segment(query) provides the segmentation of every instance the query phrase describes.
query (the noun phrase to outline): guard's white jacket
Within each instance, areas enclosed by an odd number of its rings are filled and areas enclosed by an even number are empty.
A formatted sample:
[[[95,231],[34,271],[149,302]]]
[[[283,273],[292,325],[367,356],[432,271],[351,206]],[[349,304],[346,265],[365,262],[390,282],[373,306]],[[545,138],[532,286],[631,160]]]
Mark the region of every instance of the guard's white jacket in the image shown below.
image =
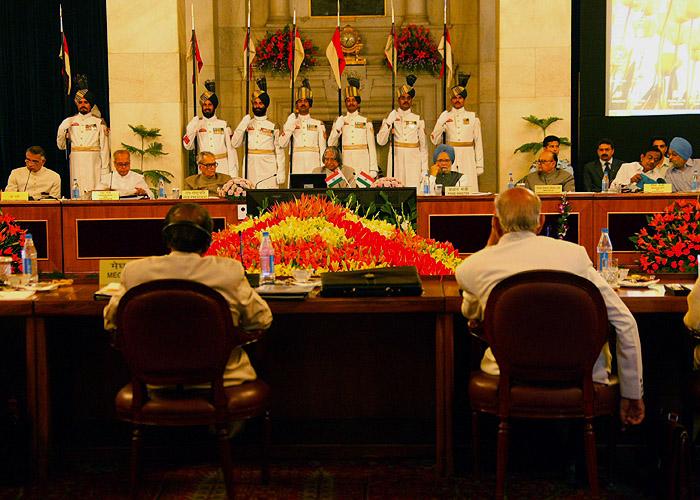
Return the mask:
[[[391,112],[383,122],[377,136],[377,143],[382,146],[390,142],[392,122],[395,130],[394,139],[394,157],[397,165],[393,169],[391,147],[389,149],[387,163],[387,175],[395,177],[408,187],[414,187],[418,186],[422,172],[428,171],[428,154],[426,142],[424,121],[416,114],[409,110],[398,109]]]
[[[328,140],[328,146],[337,146],[341,137],[342,143],[343,165],[351,166],[356,172],[364,171],[376,178],[378,171],[375,139],[372,123],[356,111],[339,117],[334,124]]]
[[[280,135],[280,146],[284,148],[288,147],[293,136],[293,152],[292,173],[311,173],[313,169],[324,165],[322,158],[326,148],[325,129],[323,122],[313,118],[309,114],[305,115],[297,115],[292,112],[289,116],[283,127],[283,131]]]
[[[90,113],[84,115],[79,113],[65,119],[59,126],[57,134],[57,147],[61,150],[66,150],[66,132],[70,133],[71,150],[70,155],[70,184],[73,185],[73,179],[77,179],[82,192],[94,190],[102,175],[109,174],[110,156],[110,151],[106,128],[102,120]]]
[[[232,132],[226,121],[219,119],[214,115],[210,118],[194,116],[187,125],[185,134],[182,139],[183,146],[186,150],[190,150],[194,149],[195,141],[198,143],[199,151],[207,151],[213,153],[216,157],[217,167],[215,172],[227,174],[233,177],[238,176],[238,160],[235,148],[232,146],[231,139]]]
[[[286,169],[284,152],[279,143],[279,132],[274,123],[267,119],[266,115],[261,117],[245,115],[235,130],[232,139],[233,147],[242,146],[246,130],[248,131],[248,158],[246,178],[252,182],[257,189],[274,189],[286,184]]]

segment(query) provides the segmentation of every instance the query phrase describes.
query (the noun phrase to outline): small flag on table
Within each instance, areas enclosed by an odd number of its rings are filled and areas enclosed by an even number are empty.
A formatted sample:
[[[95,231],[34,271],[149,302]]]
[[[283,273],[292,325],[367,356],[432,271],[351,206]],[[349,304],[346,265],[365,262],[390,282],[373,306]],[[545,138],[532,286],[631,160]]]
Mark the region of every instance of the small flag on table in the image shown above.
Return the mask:
[[[336,171],[326,177],[325,182],[326,180],[327,187],[334,187],[345,179],[340,170],[336,170]]]
[[[364,171],[361,171],[359,175],[356,176],[356,183],[358,187],[362,187],[367,188],[371,186],[374,181],[373,177]]]

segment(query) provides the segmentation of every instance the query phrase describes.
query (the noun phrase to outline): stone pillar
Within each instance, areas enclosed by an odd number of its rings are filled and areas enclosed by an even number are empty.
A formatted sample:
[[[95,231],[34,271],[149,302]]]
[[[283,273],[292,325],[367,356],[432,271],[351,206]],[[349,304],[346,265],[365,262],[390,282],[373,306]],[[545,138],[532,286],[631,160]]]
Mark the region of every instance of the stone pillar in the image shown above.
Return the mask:
[[[405,0],[404,13],[405,13],[404,24],[428,24],[428,18],[426,4],[426,0]]]
[[[168,155],[153,159],[145,159],[143,169],[148,170],[157,169],[170,171],[175,177],[174,186],[181,186],[186,158],[181,143],[181,136],[186,124],[185,119],[186,92],[191,88],[187,84],[190,74],[185,67],[188,36],[185,32],[185,5],[177,0],[153,0],[145,4],[140,0],[107,0],[107,20],[111,127],[110,140],[113,150],[119,149],[121,142],[140,146],[140,138],[133,133],[128,126],[141,124],[149,128],[159,128],[162,135],[159,139]],[[140,168],[140,158],[132,158],[132,167]]]
[[[291,24],[292,20],[289,7],[289,0],[269,0],[269,11],[268,24],[273,25],[280,25]]]

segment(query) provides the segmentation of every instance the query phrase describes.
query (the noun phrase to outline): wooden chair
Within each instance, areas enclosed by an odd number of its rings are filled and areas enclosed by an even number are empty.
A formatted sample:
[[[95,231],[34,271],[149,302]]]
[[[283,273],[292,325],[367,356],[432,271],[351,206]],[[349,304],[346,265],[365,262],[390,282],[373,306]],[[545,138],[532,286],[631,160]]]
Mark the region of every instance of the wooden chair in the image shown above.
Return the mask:
[[[227,495],[234,498],[234,483],[228,429],[231,422],[264,415],[263,480],[268,480],[267,451],[269,440],[269,404],[270,388],[262,379],[224,388],[223,375],[232,348],[253,339],[250,334],[234,327],[228,302],[218,292],[200,283],[183,280],[156,280],[131,288],[121,299],[117,313],[117,324],[120,347],[131,372],[131,382],[120,390],[116,397],[116,411],[118,418],[133,423],[130,480],[132,497],[136,497],[143,426],[215,426]],[[146,384],[153,386],[169,386],[165,389],[147,389]],[[187,389],[193,385],[204,385],[206,389]]]
[[[593,417],[601,415],[616,416],[619,386],[592,383],[592,369],[609,334],[606,306],[598,290],[590,281],[573,274],[556,271],[528,271],[511,276],[495,286],[488,299],[484,316],[483,333],[492,350],[500,368],[500,376],[488,375],[480,371],[471,375],[469,389],[472,412],[472,433],[475,468],[479,467],[478,413],[498,415],[496,498],[504,498],[510,418],[553,419],[584,419],[584,445],[589,482],[592,494],[597,497],[599,493]]]

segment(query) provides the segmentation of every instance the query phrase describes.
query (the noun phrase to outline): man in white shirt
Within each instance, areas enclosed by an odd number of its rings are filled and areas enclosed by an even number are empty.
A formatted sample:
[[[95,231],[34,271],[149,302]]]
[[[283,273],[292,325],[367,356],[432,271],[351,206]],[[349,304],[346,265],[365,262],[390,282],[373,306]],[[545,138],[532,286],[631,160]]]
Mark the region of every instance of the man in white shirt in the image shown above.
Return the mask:
[[[666,173],[671,166],[670,161],[668,157],[668,144],[667,140],[663,137],[659,136],[654,136],[651,140],[651,145],[656,147],[662,152],[662,157],[659,163],[656,168],[657,171],[661,173],[664,178]]]
[[[236,152],[231,142],[232,133],[226,121],[218,118],[215,113],[219,103],[215,90],[215,82],[208,79],[205,83],[206,90],[200,95],[200,104],[203,118],[196,116],[188,123],[185,134],[182,139],[183,147],[187,150],[193,150],[196,142],[200,151],[209,151],[215,154],[217,165],[216,171],[234,177],[238,175],[238,160]]]
[[[356,173],[363,171],[375,178],[379,172],[377,161],[375,139],[372,123],[359,113],[361,101],[359,78],[348,77],[348,85],[345,89],[345,105],[347,110],[346,114],[337,118],[333,126],[328,139],[328,146],[338,146],[340,141],[345,165],[353,168]]]
[[[102,178],[96,189],[99,190],[115,190],[119,192],[120,198],[135,197],[146,197],[150,199],[154,198],[153,193],[146,183],[143,175],[130,170],[130,153],[126,150],[116,150],[113,155],[113,164],[117,174],[113,171],[108,175]]]
[[[297,89],[295,106],[298,114],[291,113],[284,125],[279,141],[282,148],[290,146],[290,172],[295,173],[311,173],[313,169],[323,166],[323,154],[326,148],[325,127],[322,121],[311,118],[310,110],[313,105],[313,94],[308,80],[304,79],[301,87]]]
[[[611,185],[612,191],[620,191],[625,190],[635,192],[643,189],[644,184],[655,184],[660,178],[664,184],[664,174],[660,171],[662,154],[660,150],[654,146],[649,146],[640,156],[639,162],[623,163]]]
[[[12,170],[8,179],[6,191],[13,192],[27,192],[31,199],[38,200],[46,197],[50,197],[58,199],[61,195],[61,180],[59,175],[55,172],[45,167],[46,158],[44,149],[39,146],[32,146],[25,151],[25,166]]]

